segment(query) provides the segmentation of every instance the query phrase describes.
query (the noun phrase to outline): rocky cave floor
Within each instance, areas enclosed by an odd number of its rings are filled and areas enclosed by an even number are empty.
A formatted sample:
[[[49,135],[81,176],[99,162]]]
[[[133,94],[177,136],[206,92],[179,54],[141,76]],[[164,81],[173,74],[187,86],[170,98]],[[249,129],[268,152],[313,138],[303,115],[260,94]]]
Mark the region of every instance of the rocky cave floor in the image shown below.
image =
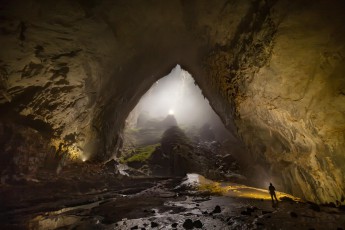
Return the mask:
[[[289,197],[284,197],[282,193],[277,193],[281,200],[276,204],[272,204],[265,190],[223,182],[219,183],[212,182],[215,186],[209,186],[209,190],[200,190],[200,182],[205,181],[197,178],[204,178],[193,173],[184,178],[152,177],[128,177],[116,175],[104,170],[100,172],[102,168],[85,164],[84,166],[73,165],[67,170],[63,170],[58,178],[52,173],[44,173],[36,180],[29,180],[13,185],[1,185],[0,229],[194,229],[328,229],[344,229],[345,223],[345,211],[340,208],[313,204]],[[219,192],[221,188],[232,188],[223,193]]]

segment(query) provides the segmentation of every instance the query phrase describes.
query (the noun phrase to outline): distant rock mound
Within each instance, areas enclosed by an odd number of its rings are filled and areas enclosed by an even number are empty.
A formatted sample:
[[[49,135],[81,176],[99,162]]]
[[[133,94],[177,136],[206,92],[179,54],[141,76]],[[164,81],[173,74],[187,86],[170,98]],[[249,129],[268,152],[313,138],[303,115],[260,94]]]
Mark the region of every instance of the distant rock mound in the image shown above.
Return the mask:
[[[160,127],[164,129],[167,129],[171,127],[176,126],[178,125],[177,121],[174,115],[170,115],[170,114],[160,123]]]

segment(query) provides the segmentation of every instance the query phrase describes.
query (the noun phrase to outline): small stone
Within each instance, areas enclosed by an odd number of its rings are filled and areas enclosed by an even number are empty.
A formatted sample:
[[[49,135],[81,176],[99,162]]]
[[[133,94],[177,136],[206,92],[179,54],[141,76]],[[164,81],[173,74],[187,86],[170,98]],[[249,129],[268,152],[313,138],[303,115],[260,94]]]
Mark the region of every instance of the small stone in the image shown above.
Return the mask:
[[[323,206],[332,208],[336,208],[337,207],[333,202],[329,202],[329,203],[323,205]]]
[[[262,213],[263,215],[272,213],[272,211],[264,211],[263,209]]]
[[[203,215],[207,215],[208,213],[209,212],[206,211],[202,212]]]
[[[176,228],[178,224],[177,223],[173,223],[171,226],[174,228]]]
[[[294,202],[292,198],[285,196],[281,196],[283,197],[279,197],[279,200],[283,201]]]
[[[221,213],[221,209],[219,205],[217,205],[213,211],[213,213]]]
[[[151,223],[151,228],[154,228],[159,226],[158,223],[152,222]]]
[[[310,207],[309,205],[310,209],[311,209],[317,212],[320,212],[321,211],[320,206],[314,203],[310,203]]]
[[[197,220],[193,222],[193,226],[196,228],[202,228],[203,225],[201,221],[199,220]]]
[[[247,207],[247,212],[251,213],[252,212],[253,212],[259,208],[256,207]]]
[[[340,211],[345,211],[345,205],[341,205],[338,207]]]
[[[290,216],[294,218],[297,218],[299,216],[294,212],[290,212]]]
[[[246,211],[242,211],[241,214],[242,215],[246,215],[251,216],[251,212]]]
[[[193,221],[190,219],[186,219],[184,223],[183,222],[183,227],[186,229],[193,229],[194,225],[193,227]]]
[[[139,229],[138,226],[135,226],[131,228],[131,230],[138,229]]]

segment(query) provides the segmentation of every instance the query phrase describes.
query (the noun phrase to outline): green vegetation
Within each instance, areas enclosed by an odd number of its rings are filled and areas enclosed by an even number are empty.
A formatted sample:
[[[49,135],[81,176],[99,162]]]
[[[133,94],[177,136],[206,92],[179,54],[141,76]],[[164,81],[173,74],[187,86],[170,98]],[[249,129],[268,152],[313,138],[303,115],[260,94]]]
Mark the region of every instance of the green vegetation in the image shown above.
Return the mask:
[[[130,157],[126,159],[122,158],[120,160],[121,163],[127,163],[137,161],[137,162],[141,162],[145,161],[150,158],[151,155],[160,144],[153,144],[155,145],[150,145],[142,147],[139,147],[135,149],[135,154]]]

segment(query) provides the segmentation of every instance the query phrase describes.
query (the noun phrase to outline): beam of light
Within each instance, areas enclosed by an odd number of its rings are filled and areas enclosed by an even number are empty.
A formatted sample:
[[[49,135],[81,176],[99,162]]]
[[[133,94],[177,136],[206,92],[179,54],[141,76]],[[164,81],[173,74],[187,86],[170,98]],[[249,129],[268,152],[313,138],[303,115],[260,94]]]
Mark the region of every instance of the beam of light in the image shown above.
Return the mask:
[[[213,181],[202,176],[198,174],[187,174],[187,179],[184,183],[192,185],[201,191],[207,191],[211,193],[220,194],[224,196],[237,197],[253,199],[271,200],[271,197],[269,193],[266,189],[257,188],[239,184],[228,182],[221,182]],[[295,201],[301,201],[301,199],[288,194],[282,192],[276,191],[276,194],[278,198],[282,197],[286,197],[290,198]]]

